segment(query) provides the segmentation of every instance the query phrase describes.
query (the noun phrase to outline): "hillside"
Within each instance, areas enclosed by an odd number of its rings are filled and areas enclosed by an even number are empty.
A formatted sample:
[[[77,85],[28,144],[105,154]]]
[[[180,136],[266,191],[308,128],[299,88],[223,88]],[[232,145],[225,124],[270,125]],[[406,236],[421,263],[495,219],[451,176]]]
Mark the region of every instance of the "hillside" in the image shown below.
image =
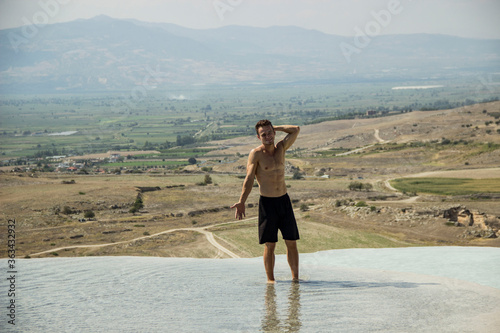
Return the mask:
[[[471,75],[482,76],[495,72],[500,64],[500,41],[462,38],[452,36],[423,34],[378,36],[371,41],[369,47],[347,57],[340,45],[353,45],[353,39],[295,27],[279,27],[259,28],[235,26],[204,30],[189,29],[171,24],[153,24],[130,20],[121,20],[103,16],[90,19],[47,25],[26,37],[28,27],[0,30],[0,90],[4,93],[34,93],[123,91],[141,85],[149,89],[186,87],[208,85],[268,84],[323,82],[398,81],[461,78]]]
[[[358,174],[363,167],[367,169],[361,173],[368,175],[389,173],[391,168],[399,174],[438,170],[497,167],[500,160],[500,151],[498,147],[500,140],[499,126],[500,102],[493,102],[447,110],[431,111],[417,111],[391,116],[375,118],[332,121],[301,127],[301,133],[290,154],[301,158],[296,164],[304,169],[335,168],[346,168],[350,166],[350,173]],[[251,136],[212,143],[227,148],[213,153],[218,155],[222,152],[228,155],[246,154],[258,144],[258,140]],[[241,158],[238,162],[215,167],[220,171],[241,171],[246,164],[246,158]],[[338,154],[337,149],[354,150],[364,147],[355,154],[334,157]],[[315,158],[319,156],[330,157],[328,160]]]

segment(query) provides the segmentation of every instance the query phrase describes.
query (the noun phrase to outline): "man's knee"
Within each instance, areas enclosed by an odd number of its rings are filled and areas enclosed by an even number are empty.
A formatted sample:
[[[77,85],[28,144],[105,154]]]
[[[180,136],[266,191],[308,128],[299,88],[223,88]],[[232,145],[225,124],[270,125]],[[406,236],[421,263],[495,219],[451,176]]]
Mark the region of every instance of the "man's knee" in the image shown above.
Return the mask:
[[[297,242],[294,240],[285,240],[285,245],[286,243],[287,248],[292,249],[297,248]]]
[[[268,251],[274,251],[275,247],[276,247],[276,243],[274,242],[267,242],[266,241],[265,246]]]

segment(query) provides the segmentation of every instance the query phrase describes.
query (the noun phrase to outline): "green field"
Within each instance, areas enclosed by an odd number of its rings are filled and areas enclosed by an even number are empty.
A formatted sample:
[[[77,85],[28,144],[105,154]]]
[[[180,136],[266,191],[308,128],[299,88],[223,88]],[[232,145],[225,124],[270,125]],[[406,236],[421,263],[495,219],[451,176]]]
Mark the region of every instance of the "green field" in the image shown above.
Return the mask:
[[[384,112],[404,112],[410,110],[448,108],[474,103],[469,98],[470,90],[476,83],[463,80],[448,82],[444,80],[425,81],[425,84],[441,84],[443,88],[416,90],[392,90],[392,87],[402,85],[400,81],[371,83],[280,85],[238,87],[194,88],[176,92],[153,92],[141,101],[127,101],[126,94],[113,92],[103,95],[15,96],[0,96],[0,156],[2,161],[14,159],[60,155],[82,155],[106,152],[110,150],[157,150],[174,156],[179,148],[179,155],[186,154],[185,148],[206,145],[205,141],[222,139],[253,134],[253,125],[262,118],[276,119],[280,122],[300,125],[347,117],[362,116],[369,110]],[[168,98],[171,94],[187,96],[181,100]],[[69,131],[77,132],[70,135],[60,135]],[[492,96],[475,96],[484,99]],[[403,84],[418,84],[411,81]]]
[[[500,193],[500,178],[480,179],[458,178],[402,178],[391,181],[391,185],[400,191],[408,193],[426,193],[442,195],[466,195],[480,193]]]

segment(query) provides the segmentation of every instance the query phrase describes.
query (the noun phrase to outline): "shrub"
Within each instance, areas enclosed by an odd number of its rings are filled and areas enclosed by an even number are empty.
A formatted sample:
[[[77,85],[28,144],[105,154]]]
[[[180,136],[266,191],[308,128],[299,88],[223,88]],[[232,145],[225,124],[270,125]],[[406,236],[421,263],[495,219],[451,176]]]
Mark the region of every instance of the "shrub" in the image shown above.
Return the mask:
[[[352,181],[348,186],[349,190],[358,191],[364,190],[367,191],[371,191],[373,187],[373,185],[368,183],[365,184],[357,181]]]
[[[84,217],[87,218],[93,218],[95,217],[95,213],[91,210],[88,210],[90,211],[86,211],[84,214]]]
[[[64,206],[62,213],[68,215],[76,213],[68,206]]]
[[[305,212],[309,210],[309,206],[307,204],[303,203],[302,205],[301,203],[300,210],[303,212]]]
[[[350,183],[348,187],[350,191],[351,190],[355,190],[353,191],[360,190],[361,190],[363,185],[361,182],[354,181]]]
[[[129,210],[129,212],[134,213],[138,212],[138,211],[144,207],[142,198],[140,194],[138,194],[135,202],[134,203],[133,207]]]
[[[357,207],[366,207],[368,206],[365,201],[359,201],[354,205]]]
[[[205,181],[196,183],[196,185],[201,186],[205,186],[209,184],[212,184],[213,182],[211,176],[207,174],[206,176],[205,174],[204,180]]]
[[[442,145],[446,145],[451,144],[451,140],[446,138],[442,138],[441,143]]]
[[[302,179],[304,178],[301,172],[298,169],[294,171],[292,179],[297,180]]]
[[[373,189],[373,185],[369,183],[365,183],[367,184],[363,184],[362,189],[366,191],[371,191]]]

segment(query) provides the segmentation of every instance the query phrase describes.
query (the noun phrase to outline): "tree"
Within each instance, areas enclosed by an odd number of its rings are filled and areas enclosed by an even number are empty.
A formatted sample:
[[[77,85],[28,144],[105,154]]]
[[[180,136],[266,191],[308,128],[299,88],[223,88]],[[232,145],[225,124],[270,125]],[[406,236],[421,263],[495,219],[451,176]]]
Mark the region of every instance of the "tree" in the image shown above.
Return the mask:
[[[194,157],[190,157],[188,160],[188,163],[192,165],[196,164],[197,162],[197,161]]]
[[[194,137],[188,135],[184,136],[178,135],[176,141],[177,146],[182,146],[192,144],[196,141]]]
[[[138,194],[133,206],[130,210],[131,213],[135,213],[137,212],[144,207],[143,200],[142,201],[142,196],[139,194]]]

